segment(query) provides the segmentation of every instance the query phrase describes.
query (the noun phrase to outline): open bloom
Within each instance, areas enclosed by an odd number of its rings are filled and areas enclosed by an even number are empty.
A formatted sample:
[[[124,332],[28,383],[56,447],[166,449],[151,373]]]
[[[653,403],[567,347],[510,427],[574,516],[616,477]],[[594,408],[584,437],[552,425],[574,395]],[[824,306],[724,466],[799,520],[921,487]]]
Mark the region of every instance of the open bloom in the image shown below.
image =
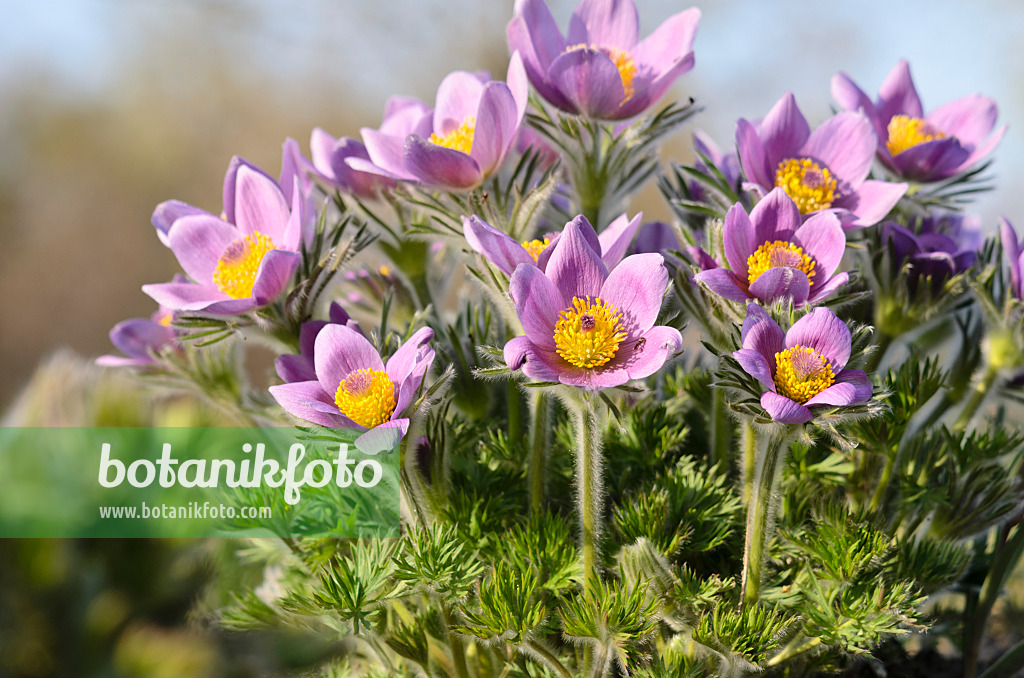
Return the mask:
[[[627,257],[609,272],[599,253],[583,234],[579,216],[567,225],[544,270],[528,263],[519,264],[510,279],[510,294],[525,335],[510,340],[504,348],[504,359],[511,370],[520,370],[536,381],[555,382],[595,390],[618,386],[632,379],[641,379],[651,375],[681,349],[682,339],[678,329],[654,325],[668,286],[668,272],[660,254],[644,254]]]
[[[370,162],[370,157],[365,146],[361,141],[348,137],[335,138],[319,127],[312,131],[310,142],[311,159],[305,169],[322,182],[343,192],[350,193],[362,198],[369,199],[376,198],[381,188],[394,186],[394,182],[378,175],[353,169],[346,161],[350,158],[358,158]]]
[[[450,190],[462,190],[475,187],[497,170],[517,141],[528,98],[528,85],[520,56],[516,52],[511,58],[506,82],[492,81],[485,75],[459,71],[450,74],[442,82],[437,93],[435,110],[431,110],[415,99],[402,98],[390,100],[380,129],[362,128],[361,133],[370,160],[350,156],[345,162],[353,169],[374,174],[398,181],[410,181]]]
[[[279,377],[286,383],[316,380],[314,357],[314,351],[315,341],[321,330],[330,324],[336,324],[346,326],[361,333],[361,328],[338,303],[332,302],[329,309],[329,321],[313,320],[303,323],[300,329],[299,344],[300,354],[284,354],[277,357],[275,361],[275,367]]]
[[[358,449],[370,454],[393,448],[408,431],[409,421],[406,411],[412,403],[434,358],[434,350],[427,345],[434,335],[430,328],[421,328],[393,354],[385,365],[375,348],[360,332],[341,324],[327,324],[316,336],[313,349],[314,379],[283,384],[270,387],[270,392],[284,409],[297,418],[327,427],[347,427],[367,430],[355,441]]]
[[[297,181],[293,181],[291,204],[276,182],[260,170],[236,157],[230,166],[225,186],[223,217],[219,217],[191,207],[187,210],[174,206],[177,215],[169,226],[164,239],[192,281],[144,285],[143,290],[160,304],[174,310],[229,315],[243,313],[272,302],[284,291],[300,261],[298,250],[306,221],[306,201]]]
[[[465,238],[472,249],[478,252],[507,275],[511,275],[519,264],[535,265],[544,271],[562,233],[548,234],[542,238],[519,242],[475,216],[463,218]],[[615,219],[599,236],[586,218],[581,215],[572,220],[588,243],[600,255],[606,267],[612,269],[618,264],[626,253],[640,224],[642,212],[631,219],[625,214]]]
[[[1024,278],[1021,277],[1024,270],[1024,242],[1019,241],[1013,226],[1005,217],[1000,217],[1000,231],[1002,246],[1010,261],[1011,285],[1011,292],[1019,299],[1024,299]]]
[[[797,205],[802,215],[830,209],[838,213],[845,229],[871,226],[884,218],[906,192],[907,184],[868,180],[877,142],[871,122],[861,113],[840,113],[827,120],[812,132],[791,93],[786,93],[757,125],[742,119],[738,121],[736,135],[737,147],[746,178],[766,192],[780,186]]]
[[[776,188],[757,204],[748,216],[740,203],[735,205],[727,212],[723,232],[724,249],[728,268],[715,266],[702,271],[694,276],[694,280],[705,285],[712,291],[730,300],[745,302],[752,298],[765,303],[789,296],[796,305],[813,304],[825,299],[849,280],[847,272],[835,273],[845,251],[846,239],[838,218],[832,213],[817,213],[802,223],[798,208],[782,189]],[[708,262],[711,258],[705,255],[697,261]]]
[[[878,139],[877,154],[881,161],[898,176],[920,182],[938,181],[967,170],[992,151],[1004,134],[1006,125],[993,134],[998,112],[995,102],[990,98],[975,94],[955,100],[926,114],[911,77],[908,63],[902,59],[889,74],[880,87],[877,100],[873,102],[846,74],[840,73],[832,78],[832,96],[846,110],[863,110],[874,126]]]
[[[773,319],[756,303],[751,303],[742,328],[742,348],[733,354],[744,370],[768,388],[761,396],[761,404],[775,422],[790,424],[801,424],[813,419],[816,406],[838,407],[864,404],[872,396],[872,387],[865,372],[855,369],[844,369],[851,355],[851,337],[848,327],[829,309],[820,306],[799,320],[785,334]]]
[[[567,112],[605,120],[620,120],[638,115],[657,102],[678,77],[692,69],[695,58],[691,47],[700,18],[700,10],[692,7],[667,19],[648,37],[640,42],[638,12],[632,0],[582,0],[573,11],[567,36],[563,35],[543,0],[517,0],[514,17],[506,30],[511,49],[521,53],[530,82],[548,102]]]
[[[148,318],[133,318],[119,322],[111,329],[109,336],[112,344],[124,354],[124,356],[110,355],[101,356],[95,360],[98,365],[117,367],[123,366],[136,367],[143,367],[155,364],[155,354],[168,346],[177,346],[178,342],[175,330],[172,326],[173,310],[162,306]]]
[[[970,268],[977,259],[976,247],[961,245],[954,236],[961,233],[970,233],[980,230],[980,222],[976,217],[953,214],[925,219],[921,222],[917,233],[898,224],[886,223],[882,225],[883,242],[888,243],[893,263],[900,267],[905,260],[910,266],[910,276],[908,282],[912,293],[916,292],[919,281],[923,278],[931,278],[932,291],[936,293],[947,279]]]

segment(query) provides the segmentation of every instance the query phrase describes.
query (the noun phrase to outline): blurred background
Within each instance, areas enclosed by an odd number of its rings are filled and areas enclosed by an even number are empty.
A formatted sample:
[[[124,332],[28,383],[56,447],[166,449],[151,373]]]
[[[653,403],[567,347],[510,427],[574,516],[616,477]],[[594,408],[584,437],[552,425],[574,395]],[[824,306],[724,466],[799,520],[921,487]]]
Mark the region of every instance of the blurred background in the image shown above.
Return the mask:
[[[0,2],[0,414],[16,399],[40,361],[64,349],[23,397],[21,410],[43,414],[27,423],[165,424],[196,420],[195,402],[157,402],[124,375],[83,368],[80,360],[112,351],[106,332],[124,317],[147,316],[156,308],[139,286],[170,279],[178,265],[154,235],[149,216],[157,203],[173,197],[218,213],[223,175],[231,155],[239,154],[277,176],[283,139],[295,137],[306,151],[311,130],[318,125],[337,137],[377,125],[387,96],[407,93],[431,101],[439,81],[453,69],[487,69],[500,78],[508,63],[504,31],[513,1],[475,0],[309,0],[291,4],[265,0],[49,0],[37,3]],[[1018,44],[1024,32],[1024,3],[1015,0],[830,2],[709,0],[695,41],[697,68],[678,82],[673,95],[695,97],[706,109],[695,122],[723,146],[731,142],[736,117],[759,118],[789,88],[814,125],[830,114],[829,78],[843,69],[871,95],[900,57],[908,59],[927,110],[974,91],[994,96],[1010,131],[995,155],[996,191],[982,196],[976,207],[991,233],[999,213],[1024,222],[1024,63]],[[334,651],[288,641],[201,633],[230,591],[263,582],[226,542],[4,541],[0,545],[0,676],[146,676],[283,675]],[[643,35],[690,2],[639,0]],[[648,190],[631,206],[651,219],[668,216],[655,190]],[[690,160],[688,132],[665,147],[666,159]],[[559,24],[565,27],[575,0],[548,0]],[[1014,612],[1001,618],[1008,629],[1024,623]],[[53,389],[61,391],[61,411],[54,411]],[[1010,611],[1024,608],[1019,588]]]
[[[282,3],[269,0],[49,0],[41,3],[5,2],[0,29],[0,320],[0,412],[11,402],[41,358],[64,346],[90,358],[112,350],[106,333],[119,319],[148,315],[156,308],[140,290],[142,283],[167,281],[178,268],[173,256],[159,243],[148,221],[155,204],[174,197],[218,213],[223,175],[231,155],[239,154],[278,175],[281,143],[291,135],[307,150],[311,129],[319,125],[337,137],[377,123],[388,95],[411,94],[431,101],[444,74],[457,69],[487,69],[500,78],[508,59],[504,30],[512,11],[512,0],[390,0],[385,3],[340,0]],[[944,1],[784,2],[763,3],[715,0],[705,4],[695,46],[697,67],[674,88],[676,96],[693,96],[707,108],[695,122],[722,145],[731,142],[736,117],[760,117],[789,88],[814,125],[830,114],[830,76],[843,69],[872,95],[898,58],[909,58],[926,110],[975,91],[995,97],[1010,131],[996,152],[997,189],[976,205],[991,230],[999,213],[1024,221],[1024,192],[1015,189],[1024,177],[1024,66],[1018,44],[1024,28],[1024,4],[1012,0]],[[638,0],[643,35],[690,2]],[[633,204],[651,219],[667,214],[652,188]],[[665,158],[689,160],[689,133],[682,134],[665,148]],[[564,28],[575,0],[551,0],[552,11]]]

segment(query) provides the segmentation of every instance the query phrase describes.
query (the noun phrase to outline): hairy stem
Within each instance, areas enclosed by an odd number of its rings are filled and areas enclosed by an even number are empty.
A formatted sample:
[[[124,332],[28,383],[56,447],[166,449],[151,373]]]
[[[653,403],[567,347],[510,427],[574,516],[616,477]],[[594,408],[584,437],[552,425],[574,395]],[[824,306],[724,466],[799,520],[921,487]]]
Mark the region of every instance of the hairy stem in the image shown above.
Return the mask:
[[[449,645],[452,653],[453,664],[457,678],[469,678],[465,655],[465,648],[464,643],[461,637],[451,631],[451,627],[453,623],[452,614],[450,607],[442,601],[442,609],[445,626],[448,636]]]
[[[532,414],[531,445],[531,450],[529,471],[530,475],[530,507],[532,513],[537,514],[541,512],[544,502],[545,486],[547,466],[551,403],[549,395],[539,391],[531,399]]]
[[[869,510],[873,512],[877,511],[880,507],[892,478],[894,470],[897,453],[892,453],[887,456],[885,465],[869,505]]]
[[[753,426],[751,422],[747,421],[744,426],[743,433],[743,465],[742,469],[743,489],[742,501],[745,509],[749,507],[751,498],[753,491],[753,485],[756,473],[757,453],[756,447],[757,443],[756,435]]]
[[[969,398],[954,425],[954,430],[959,431],[965,430],[977,411],[983,403],[989,391],[992,387],[998,375],[998,371],[995,367],[988,365],[984,373]]]
[[[769,541],[770,533],[773,529],[773,517],[776,507],[775,488],[779,471],[787,448],[788,436],[777,429],[767,436],[763,449],[759,449],[758,461],[750,504],[747,508],[747,517],[742,588],[742,599],[744,606],[754,605],[758,603],[762,576],[762,567],[765,557],[765,546]]]
[[[600,499],[602,491],[600,448],[602,430],[600,412],[589,400],[584,399],[578,406],[575,414],[577,455],[576,463],[577,497],[581,526],[582,548],[582,561],[585,581],[600,581],[598,550],[598,543],[601,526],[602,505]]]
[[[522,410],[522,399],[519,389],[518,383],[513,380],[509,380],[507,388],[508,410],[508,426],[509,438],[515,446],[522,442],[523,435]]]
[[[572,678],[572,675],[556,656],[549,651],[542,645],[536,641],[531,640],[526,643],[530,649],[541,657],[564,678]]]
[[[720,388],[712,388],[712,394],[711,413],[709,425],[709,464],[713,466],[728,457],[732,444],[732,429],[730,424],[725,391]]]

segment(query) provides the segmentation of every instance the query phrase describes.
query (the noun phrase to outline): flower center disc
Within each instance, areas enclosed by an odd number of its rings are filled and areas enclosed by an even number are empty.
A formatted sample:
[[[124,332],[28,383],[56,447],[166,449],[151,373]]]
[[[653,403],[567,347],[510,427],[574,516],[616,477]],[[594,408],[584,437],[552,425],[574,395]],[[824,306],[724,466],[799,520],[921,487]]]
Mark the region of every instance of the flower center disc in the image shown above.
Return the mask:
[[[791,158],[781,161],[776,172],[775,185],[782,188],[797,205],[801,214],[806,214],[817,210],[829,208],[837,195],[837,182],[828,169],[820,166],[808,158]]]
[[[621,323],[622,314],[611,305],[598,298],[591,300],[590,296],[585,299],[574,297],[572,301],[573,307],[562,311],[555,328],[554,337],[557,354],[572,365],[582,368],[593,368],[603,366],[613,358],[626,333]]]
[[[625,94],[624,98],[620,104],[630,100],[634,94],[633,83],[637,70],[634,60],[628,52],[614,47],[601,47],[582,43],[567,47],[566,53],[576,50],[590,48],[601,52],[609,57],[618,70]]]
[[[475,131],[475,124],[476,120],[474,116],[468,116],[461,125],[444,135],[432,134],[429,141],[437,145],[464,153],[469,155],[472,149]]]
[[[541,253],[547,248],[550,243],[550,239],[546,237],[542,239],[536,239],[522,242],[521,244],[525,250],[529,253],[535,262],[537,262]]]
[[[775,354],[776,366],[775,382],[779,394],[802,404],[833,384],[835,379],[832,369],[824,357],[812,348],[797,345]]]
[[[235,299],[247,298],[251,296],[257,272],[265,255],[276,248],[272,240],[267,236],[257,231],[250,235],[231,243],[223,252],[219,259],[213,275],[213,282],[220,291]]]
[[[396,408],[394,385],[386,372],[363,368],[350,373],[339,385],[335,398],[336,405],[341,412],[354,422],[367,428],[372,428],[389,421]]]
[[[782,267],[795,268],[802,271],[807,275],[810,285],[814,284],[813,279],[815,268],[815,261],[799,247],[792,243],[783,241],[774,241],[762,245],[747,259],[748,273],[748,284],[752,284],[764,273],[771,268]]]
[[[936,129],[923,119],[902,115],[896,115],[890,121],[887,128],[888,136],[886,146],[890,154],[894,156],[922,143],[946,137],[942,131]]]

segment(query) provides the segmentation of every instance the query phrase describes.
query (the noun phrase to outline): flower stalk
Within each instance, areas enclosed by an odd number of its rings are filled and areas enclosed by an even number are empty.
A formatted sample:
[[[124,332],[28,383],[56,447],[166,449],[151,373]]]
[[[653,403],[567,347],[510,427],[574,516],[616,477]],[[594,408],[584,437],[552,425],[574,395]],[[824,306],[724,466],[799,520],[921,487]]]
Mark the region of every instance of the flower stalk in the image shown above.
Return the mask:
[[[583,396],[575,405],[574,419],[576,428],[576,442],[577,448],[576,469],[577,498],[580,521],[582,564],[586,583],[600,581],[598,546],[601,529],[602,506],[601,447],[602,418],[601,412],[587,396]]]
[[[530,436],[530,506],[532,514],[539,514],[542,510],[544,502],[548,449],[551,403],[550,398],[546,393],[538,392],[531,397],[532,425]]]
[[[765,547],[769,540],[773,527],[773,520],[777,505],[775,490],[779,473],[789,441],[788,428],[775,427],[763,440],[763,446],[759,451],[750,502],[747,508],[747,518],[742,585],[742,601],[744,606],[754,605],[758,604],[762,577],[762,567],[765,557]]]
[[[986,369],[962,410],[954,425],[954,430],[958,431],[962,431],[966,429],[968,425],[983,403],[988,393],[992,388],[998,375],[998,369],[993,365],[989,364]]]

